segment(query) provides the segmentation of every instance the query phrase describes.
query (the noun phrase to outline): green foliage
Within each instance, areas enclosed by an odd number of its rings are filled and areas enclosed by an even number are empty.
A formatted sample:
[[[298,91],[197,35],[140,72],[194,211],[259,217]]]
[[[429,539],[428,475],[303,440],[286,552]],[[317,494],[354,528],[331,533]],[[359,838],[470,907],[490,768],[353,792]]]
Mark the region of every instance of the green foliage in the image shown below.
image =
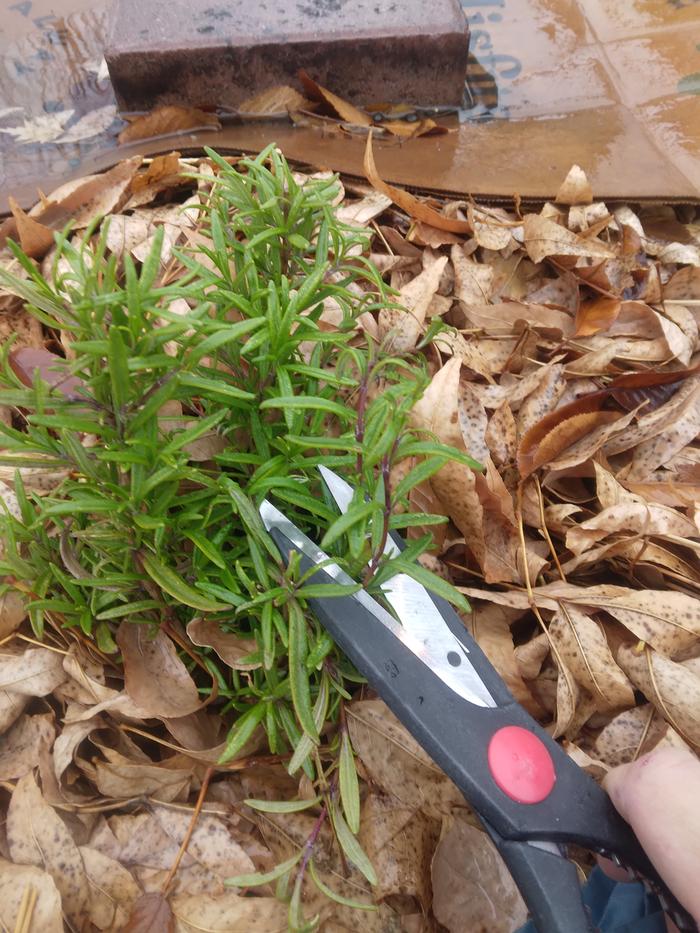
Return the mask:
[[[255,640],[261,667],[242,678],[207,649],[196,649],[219,686],[219,708],[232,724],[223,760],[237,756],[257,727],[265,729],[272,754],[292,754],[290,769],[302,768],[324,788],[327,775],[339,766],[342,808],[330,798],[328,816],[347,856],[371,882],[374,872],[353,835],[359,825],[359,793],[349,738],[321,739],[325,723],[337,721],[340,702],[359,678],[309,611],[305,602],[314,592],[293,560],[286,568],[257,514],[260,501],[269,495],[307,534],[321,541],[352,577],[375,586],[400,568],[447,597],[455,595],[444,581],[398,557],[389,562],[382,555],[388,529],[441,520],[410,513],[409,490],[458,453],[410,430],[407,416],[428,382],[420,358],[395,358],[362,336],[357,317],[391,303],[386,285],[367,259],[368,233],[340,224],[331,206],[337,181],[309,180],[302,186],[272,146],[235,168],[212,152],[219,174],[204,210],[205,246],[177,253],[179,274],[161,281],[161,236],[139,268],[127,254],[121,262],[106,249],[106,223],[74,242],[61,235],[49,280],[14,246],[22,276],[0,270],[0,285],[20,295],[43,324],[72,344],[66,369],[81,382],[69,395],[37,378],[29,388],[15,376],[4,348],[0,378],[7,402],[23,413],[21,427],[0,426],[3,464],[50,466],[68,471],[60,487],[45,497],[26,492],[17,473],[21,520],[2,513],[0,532],[6,544],[0,571],[31,597],[28,610],[38,638],[47,620],[94,636],[103,651],[115,651],[114,634],[118,624],[185,624],[200,614],[214,614],[223,629]],[[325,497],[316,468],[321,462],[342,472],[358,489],[351,511],[341,518]],[[417,457],[419,466],[392,488],[391,470],[407,457]],[[320,319],[325,304],[334,306],[341,323],[331,329]],[[190,311],[184,316],[171,309],[175,299],[184,299]],[[428,535],[410,551],[414,557],[431,544]],[[202,694],[211,688],[195,669]]]

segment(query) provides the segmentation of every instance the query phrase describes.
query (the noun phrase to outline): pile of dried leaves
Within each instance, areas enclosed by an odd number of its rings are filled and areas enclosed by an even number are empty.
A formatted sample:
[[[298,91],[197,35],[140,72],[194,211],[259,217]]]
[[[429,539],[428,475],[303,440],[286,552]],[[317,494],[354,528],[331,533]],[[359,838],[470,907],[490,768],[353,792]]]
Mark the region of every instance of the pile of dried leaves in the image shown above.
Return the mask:
[[[698,595],[700,432],[700,227],[695,207],[614,207],[595,201],[581,169],[573,168],[554,201],[537,210],[480,206],[471,201],[432,204],[382,183],[373,164],[370,138],[365,169],[373,188],[347,181],[342,217],[374,229],[372,260],[399,294],[404,311],[386,309],[362,325],[397,354],[411,354],[427,332],[437,334],[424,349],[433,380],[412,414],[416,423],[485,464],[483,473],[453,462],[411,492],[414,509],[449,516],[450,523],[437,527],[430,566],[456,583],[473,605],[466,623],[518,699],[595,776],[662,743],[700,747],[700,602]],[[33,639],[20,599],[8,591],[0,607],[0,776],[5,830],[0,836],[0,919],[7,930],[176,930],[279,931],[286,928],[286,909],[271,884],[246,895],[224,886],[225,878],[270,870],[312,839],[320,880],[342,897],[377,906],[360,919],[367,931],[513,931],[526,917],[522,901],[489,842],[475,826],[459,794],[367,687],[345,706],[345,718],[362,779],[361,842],[379,878],[373,889],[345,860],[329,829],[310,812],[255,812],[242,801],[308,799],[316,794],[307,777],[290,779],[283,759],[252,757],[219,766],[221,716],[200,706],[193,680],[165,634],[145,642],[136,631],[120,645],[121,656],[106,656],[78,631],[48,630],[43,644]],[[18,207],[3,229],[40,261],[67,220],[84,229],[96,213],[114,214],[110,250],[142,259],[158,225],[171,246],[195,235],[193,220],[176,208],[192,192],[181,172],[192,167],[172,153],[140,166],[138,158],[55,194],[26,215]],[[13,297],[0,295],[0,329],[26,347],[44,347],[48,336]],[[306,915],[319,911],[323,931],[352,930],[358,913],[307,888]],[[49,491],[62,477],[25,469],[24,484]],[[210,631],[201,635],[234,668],[238,661]],[[13,508],[12,470],[3,471],[2,497]],[[449,329],[430,327],[439,318]]]

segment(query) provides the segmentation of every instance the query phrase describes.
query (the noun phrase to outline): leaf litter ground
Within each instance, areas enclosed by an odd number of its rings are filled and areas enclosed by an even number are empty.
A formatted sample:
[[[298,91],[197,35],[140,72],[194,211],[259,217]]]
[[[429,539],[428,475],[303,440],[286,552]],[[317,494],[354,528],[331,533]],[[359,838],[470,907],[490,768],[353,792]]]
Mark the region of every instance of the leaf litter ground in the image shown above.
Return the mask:
[[[394,302],[357,316],[354,339],[427,366],[427,386],[410,411],[411,425],[475,458],[482,471],[452,459],[409,490],[412,511],[447,517],[445,524],[408,529],[411,538],[432,530],[433,545],[420,561],[459,589],[472,606],[462,619],[518,699],[594,777],[663,743],[700,748],[700,600],[698,596],[700,432],[700,225],[695,207],[610,206],[595,200],[581,169],[573,167],[554,201],[535,209],[421,200],[381,181],[374,163],[369,135],[365,167],[370,186],[347,181],[333,208],[339,219],[368,230],[366,255],[394,293]],[[358,902],[374,909],[360,919],[368,931],[512,931],[526,918],[517,890],[457,791],[367,686],[353,686],[340,720],[320,730],[322,743],[340,748],[341,782],[353,779],[346,758],[356,755],[361,811],[324,819],[335,796],[304,772],[288,773],[290,754],[273,754],[255,739],[235,760],[219,763],[228,729],[242,713],[235,704],[205,703],[186,653],[214,657],[241,684],[261,666],[254,642],[227,631],[206,610],[179,632],[126,623],[115,629],[117,644],[107,651],[75,628],[47,627],[42,642],[28,621],[24,598],[11,585],[0,603],[0,774],[4,829],[0,842],[0,918],[5,929],[18,931],[91,930],[285,930],[291,896],[330,933],[356,928]],[[185,160],[174,153],[151,160],[128,159],[106,174],[61,188],[26,215],[17,205],[5,229],[45,273],[52,260],[54,233],[70,221],[79,232],[98,214],[111,215],[106,247],[118,265],[146,263],[155,237],[162,237],[158,280],[172,277],[179,250],[207,240],[199,209],[220,166],[209,159]],[[14,368],[29,385],[46,351],[71,360],[70,333],[49,330],[26,312],[22,299],[7,291],[0,294],[2,338],[13,338]],[[60,497],[66,471],[37,465],[20,467],[24,490]],[[285,893],[274,867],[312,854],[314,878]],[[191,463],[207,461],[232,444],[213,427],[187,447]],[[13,466],[3,466],[2,498],[8,511],[20,516]],[[333,300],[325,302],[318,326],[332,333],[342,316]],[[394,485],[421,466],[418,454],[395,465]],[[21,427],[21,407],[2,408],[4,423]],[[68,536],[60,555],[68,572],[75,555]],[[152,571],[150,588],[167,587],[169,578]],[[271,881],[248,888],[242,882],[261,873]],[[338,433],[331,414],[324,423],[329,438]],[[345,819],[359,832],[359,855]],[[187,316],[188,303],[170,310]],[[17,268],[5,251],[4,267]]]

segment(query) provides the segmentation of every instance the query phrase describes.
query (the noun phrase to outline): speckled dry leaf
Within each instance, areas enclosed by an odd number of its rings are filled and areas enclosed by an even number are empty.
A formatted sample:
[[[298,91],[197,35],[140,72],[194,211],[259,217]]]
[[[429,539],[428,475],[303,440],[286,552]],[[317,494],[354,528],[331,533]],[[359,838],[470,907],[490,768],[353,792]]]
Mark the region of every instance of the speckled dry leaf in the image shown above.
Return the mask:
[[[55,734],[53,714],[39,714],[34,716],[22,715],[2,738],[0,745],[0,780],[8,781],[22,777],[30,772],[36,766],[40,756],[51,747]]]
[[[52,750],[54,771],[56,780],[60,782],[62,776],[73,760],[74,755],[80,743],[94,731],[107,725],[103,719],[97,716],[84,721],[64,724],[60,732],[57,736]]]
[[[525,398],[520,406],[516,423],[518,436],[522,437],[531,427],[537,423],[547,414],[554,409],[565,388],[564,367],[560,364],[551,364],[545,367],[545,373],[536,388]]]
[[[555,200],[558,204],[571,205],[580,205],[590,204],[593,199],[592,189],[584,171],[579,165],[574,164],[571,168],[558,190]]]
[[[593,748],[594,756],[612,768],[630,762],[654,748],[663,733],[665,724],[651,702],[620,713],[604,726],[596,739]]]
[[[81,855],[66,826],[54,810],[45,801],[31,772],[19,780],[14,789],[7,813],[7,839],[10,856],[14,863],[39,867],[49,872],[61,894],[62,907],[68,917],[77,928],[81,928],[88,916],[90,895]]]
[[[485,435],[488,424],[487,414],[478,396],[468,383],[463,383],[460,388],[458,400],[458,420],[465,448],[470,455],[480,463],[485,463],[489,458],[489,452],[485,439]]]
[[[0,690],[27,697],[44,696],[50,693],[68,677],[62,667],[62,655],[58,652],[38,647],[34,647],[23,650],[6,645],[0,648]]]
[[[568,734],[573,731],[572,727],[582,692],[579,686],[565,662],[554,650],[553,657],[556,661],[557,669],[556,694],[556,712],[555,721],[552,728],[552,738],[558,738]]]
[[[127,924],[123,929],[123,933],[175,933],[175,923],[171,908],[168,902],[160,892],[151,892],[143,895],[134,903]]]
[[[553,617],[549,626],[549,635],[559,655],[579,684],[593,696],[600,709],[634,706],[634,695],[631,685],[615,662],[603,631],[593,618],[572,604],[562,604],[561,608]]]
[[[648,646],[639,651],[634,647],[622,644],[618,652],[617,661],[635,685],[656,708],[659,714],[679,733],[681,737],[696,749],[700,748],[700,677],[682,664],[676,663]]]
[[[466,305],[479,305],[490,302],[493,294],[494,271],[489,265],[476,262],[466,257],[462,246],[454,244],[450,253],[455,275],[454,297]]]
[[[0,735],[1,737],[22,712],[30,698],[23,695],[15,694],[4,690],[0,690]]]
[[[517,429],[515,419],[508,402],[504,401],[493,413],[489,421],[485,436],[485,440],[494,463],[497,467],[502,468],[507,465],[514,464],[517,450]]]
[[[596,238],[579,236],[552,220],[539,215],[527,214],[523,219],[525,248],[531,260],[537,263],[550,256],[571,256],[588,259],[607,259],[615,257],[612,249]]]
[[[261,667],[262,661],[249,662],[243,660],[257,651],[257,644],[255,640],[243,638],[231,633],[223,631],[219,622],[213,619],[195,618],[187,626],[187,633],[190,639],[195,645],[213,648],[217,655],[230,667],[237,670],[255,670]]]
[[[673,320],[668,317],[657,312],[655,312],[656,317],[665,339],[668,346],[670,356],[676,359],[685,366],[689,366],[694,347],[694,342],[686,332]]]
[[[187,848],[188,857],[195,861],[222,880],[230,876],[252,873],[257,869],[248,855],[232,836],[230,827],[225,821],[214,815],[202,814],[198,819]],[[188,831],[191,821],[191,812],[155,805],[152,809],[153,816],[161,829],[173,842],[180,846]]]
[[[401,289],[396,301],[400,308],[383,308],[379,314],[379,332],[388,342],[388,352],[404,353],[414,348],[422,331],[429,305],[439,286],[442,275],[447,262],[447,257],[442,257],[422,272]]]
[[[527,910],[513,879],[489,837],[482,831],[458,818],[446,826],[434,856],[432,865],[433,911],[438,922],[451,933],[492,933],[511,933],[527,920]]]
[[[550,470],[566,470],[590,460],[609,440],[624,430],[635,419],[636,411],[620,416],[611,412],[600,412],[600,416],[614,416],[602,418],[602,423],[594,427],[579,440],[567,447],[554,459],[549,461],[547,465]]]
[[[378,885],[373,888],[374,897],[379,901],[399,895],[417,899],[423,911],[428,912],[432,895],[430,884],[430,863],[441,832],[439,821],[414,808],[398,804],[393,796],[383,796],[369,794],[362,805],[359,841],[374,867],[379,880]]]
[[[657,435],[674,424],[680,413],[684,411],[688,403],[689,398],[692,398],[691,406],[697,401],[694,397],[700,385],[700,380],[696,378],[689,378],[680,384],[677,390],[670,399],[659,407],[647,413],[640,412],[637,422],[607,443],[604,452],[608,457],[632,448]]]
[[[573,742],[565,741],[564,746],[567,755],[583,770],[596,780],[601,780],[610,769],[607,764],[593,757]]]
[[[637,537],[641,535],[667,537],[678,543],[677,538],[693,538],[697,536],[698,530],[693,522],[675,509],[631,497],[630,499],[604,509],[592,518],[573,527],[566,535],[566,545],[569,550],[578,555],[610,535],[622,533]]]
[[[177,653],[175,646],[171,639],[160,630],[153,637],[146,626],[132,624],[127,621],[120,625],[116,638],[123,656],[126,691],[133,701],[152,716],[179,717],[195,711],[201,704],[196,685]]]
[[[142,893],[140,888],[130,873],[119,862],[88,846],[80,846],[79,851],[82,858],[90,891],[90,921],[100,930],[119,930],[125,926],[133,905]]]
[[[21,623],[27,615],[23,597],[17,590],[9,589],[0,596],[0,640],[4,640],[8,636],[18,629]]]
[[[177,895],[171,898],[171,905],[175,920],[175,933],[201,933],[205,930],[209,933],[281,933],[287,929],[287,907],[281,901],[271,897],[244,897],[231,890],[218,895]]]
[[[526,708],[531,715],[536,716],[542,712],[525,683],[516,656],[510,625],[524,614],[522,610],[515,610],[493,604],[479,602],[472,605],[470,614],[462,616],[468,629],[517,701]]]
[[[673,456],[694,440],[700,431],[700,384],[698,384],[692,393],[688,395],[684,403],[677,411],[672,425],[637,446],[634,451],[632,460],[625,473],[625,478],[631,482],[645,480],[653,471],[669,462]]]
[[[550,651],[550,642],[545,631],[515,648],[514,655],[521,676],[526,680],[534,680],[538,677],[544,661]]]
[[[501,208],[492,208],[480,209],[470,203],[467,208],[467,215],[474,229],[473,237],[477,244],[485,249],[496,251],[507,249],[511,244],[513,237],[512,229],[519,227],[511,215]]]
[[[65,933],[61,903],[61,896],[51,875],[44,871],[31,865],[13,864],[0,857],[0,924],[4,930],[17,931],[26,929],[20,923],[20,910],[28,888],[37,893],[31,915],[31,927],[27,928],[28,933]]]
[[[518,302],[503,302],[491,304],[484,303],[464,305],[463,309],[469,326],[483,328],[489,335],[508,334],[512,332],[514,325],[523,322],[533,327],[540,327],[558,330],[566,337],[573,332],[573,318],[564,312],[541,304]]]
[[[687,266],[678,270],[670,279],[663,288],[663,296],[664,300],[700,300],[700,268],[696,266]]]
[[[461,793],[436,765],[380,700],[352,702],[346,709],[349,729],[353,746],[369,778],[386,793],[394,796],[407,807],[424,810],[429,816],[440,817],[450,811],[452,807],[465,805]]]

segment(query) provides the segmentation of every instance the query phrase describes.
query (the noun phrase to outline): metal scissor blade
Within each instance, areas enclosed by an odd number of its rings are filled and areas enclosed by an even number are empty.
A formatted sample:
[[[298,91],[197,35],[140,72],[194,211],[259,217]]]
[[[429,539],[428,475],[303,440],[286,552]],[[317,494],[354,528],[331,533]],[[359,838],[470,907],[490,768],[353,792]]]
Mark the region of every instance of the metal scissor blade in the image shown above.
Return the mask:
[[[412,635],[413,639],[421,648],[420,656],[445,683],[468,701],[480,706],[493,707],[497,705],[487,688],[468,659],[468,650],[449,629],[437,607],[424,587],[407,574],[398,573],[380,586],[382,591],[399,618],[404,629]],[[319,470],[335,502],[343,513],[347,511],[353,499],[353,489],[348,483],[331,470],[321,465]],[[389,535],[383,552],[389,556],[398,555],[401,551]]]

